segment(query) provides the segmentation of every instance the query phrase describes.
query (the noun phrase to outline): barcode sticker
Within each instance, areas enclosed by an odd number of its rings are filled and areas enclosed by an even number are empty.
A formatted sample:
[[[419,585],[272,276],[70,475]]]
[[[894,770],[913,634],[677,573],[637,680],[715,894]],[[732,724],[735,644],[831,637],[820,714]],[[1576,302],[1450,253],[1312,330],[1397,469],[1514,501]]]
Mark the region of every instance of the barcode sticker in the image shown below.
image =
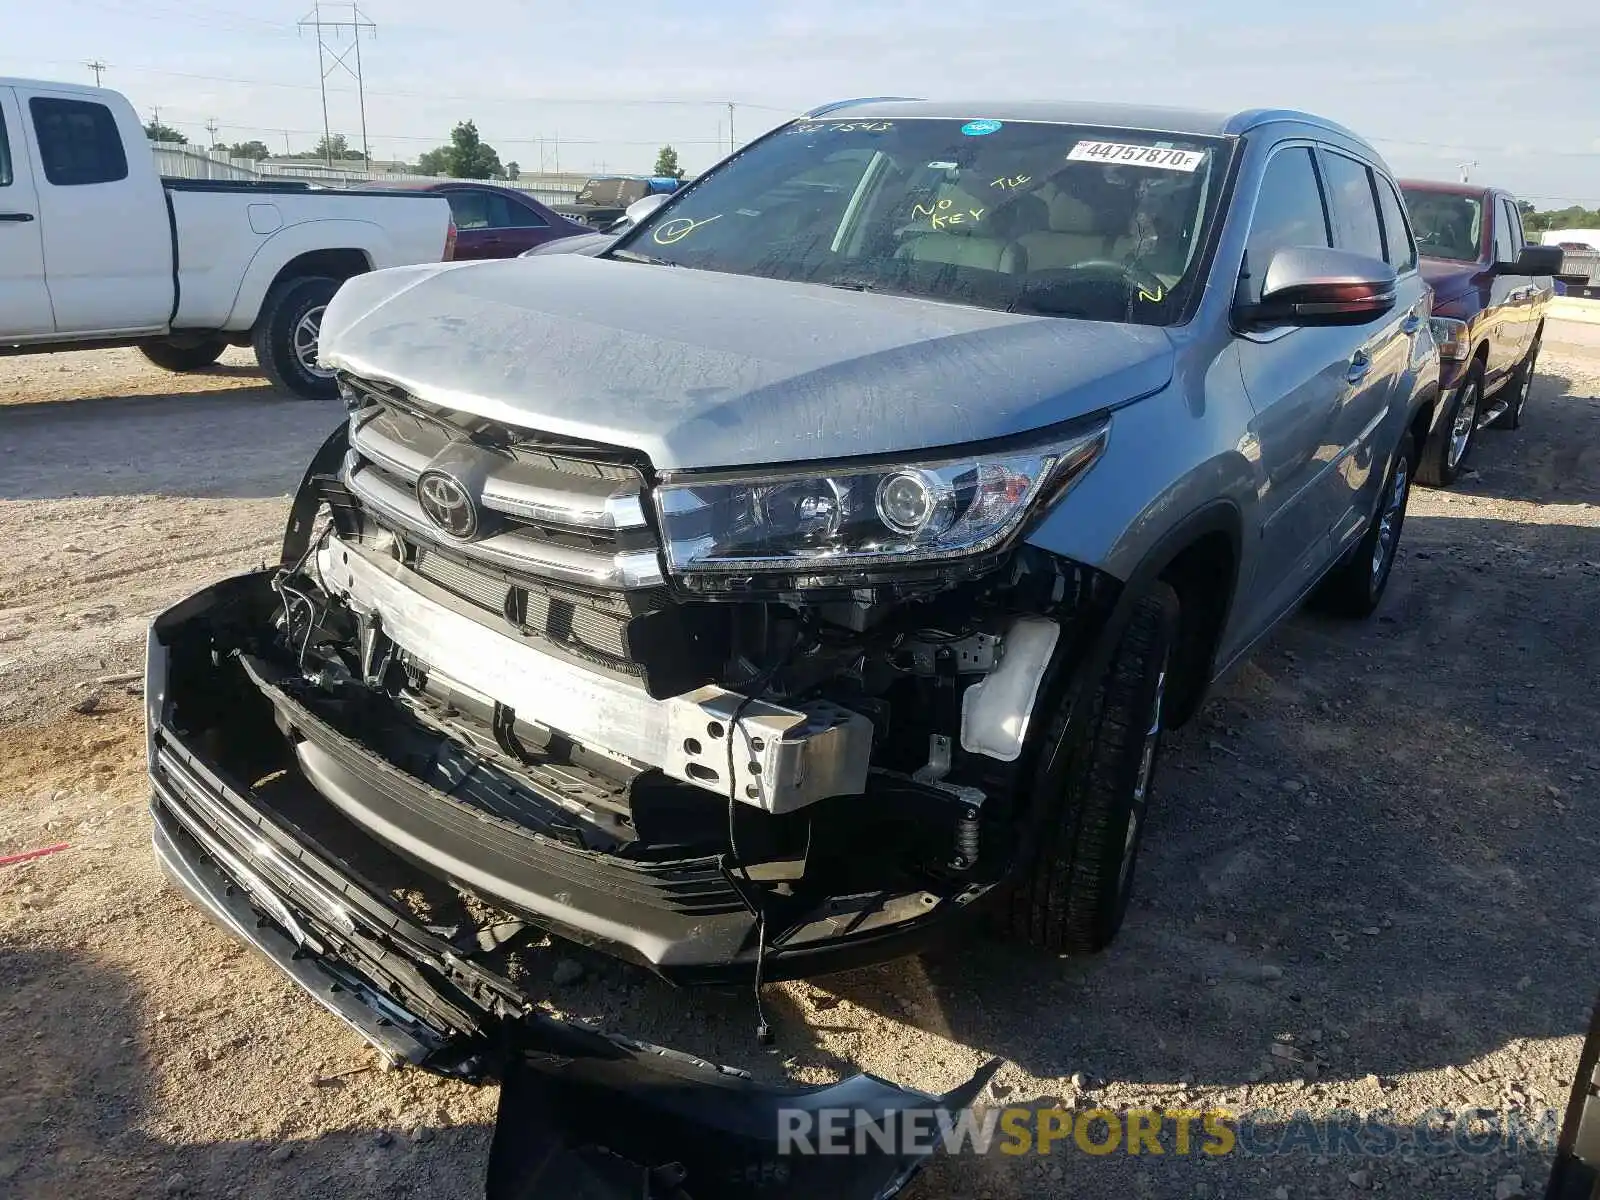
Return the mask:
[[[1204,160],[1207,152],[1174,149],[1152,146],[1096,141],[1084,141],[1076,144],[1067,156],[1069,161],[1087,161],[1159,168],[1193,173]]]

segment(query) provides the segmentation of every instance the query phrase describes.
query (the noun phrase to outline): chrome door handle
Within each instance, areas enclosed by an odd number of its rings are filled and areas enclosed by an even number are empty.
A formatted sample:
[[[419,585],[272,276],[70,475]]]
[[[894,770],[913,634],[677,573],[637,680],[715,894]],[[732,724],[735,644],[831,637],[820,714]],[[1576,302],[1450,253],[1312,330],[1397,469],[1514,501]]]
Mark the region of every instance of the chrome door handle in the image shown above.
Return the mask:
[[[1347,382],[1354,384],[1360,383],[1367,375],[1371,367],[1371,358],[1366,349],[1358,350],[1352,357],[1346,375]]]

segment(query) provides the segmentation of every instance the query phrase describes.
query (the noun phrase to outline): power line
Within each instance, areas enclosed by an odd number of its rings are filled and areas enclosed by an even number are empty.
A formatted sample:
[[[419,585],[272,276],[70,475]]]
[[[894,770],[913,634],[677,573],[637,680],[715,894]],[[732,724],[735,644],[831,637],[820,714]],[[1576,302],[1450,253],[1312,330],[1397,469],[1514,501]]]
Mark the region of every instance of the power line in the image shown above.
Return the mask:
[[[722,137],[690,139],[676,138],[669,136],[648,139],[572,138],[560,136],[559,143],[575,145],[640,146],[659,146],[663,144],[724,146],[726,140]],[[258,126],[230,123],[229,128],[249,133],[293,134],[309,136],[322,136],[322,130],[287,128],[280,125]],[[431,143],[440,144],[448,140],[436,134],[422,135],[405,135],[374,131],[370,136],[375,140]],[[509,145],[537,146],[552,142],[552,137],[516,138],[495,137],[491,140],[496,146]],[[168,121],[171,125],[181,128],[204,128],[204,121],[193,120],[189,121]],[[168,108],[167,112],[188,110]]]
[[[787,116],[798,116],[803,109],[796,107],[772,105],[740,100],[705,98],[602,98],[550,96],[455,94],[434,92],[367,90],[366,95],[385,98],[421,99],[480,105],[557,105],[603,107],[723,107],[731,103],[740,108],[781,113]],[[152,67],[123,65],[120,69],[139,74],[150,74],[195,80],[302,91],[319,90],[316,85],[170,70]],[[30,59],[29,63],[52,63],[63,66],[62,60],[46,60]]]

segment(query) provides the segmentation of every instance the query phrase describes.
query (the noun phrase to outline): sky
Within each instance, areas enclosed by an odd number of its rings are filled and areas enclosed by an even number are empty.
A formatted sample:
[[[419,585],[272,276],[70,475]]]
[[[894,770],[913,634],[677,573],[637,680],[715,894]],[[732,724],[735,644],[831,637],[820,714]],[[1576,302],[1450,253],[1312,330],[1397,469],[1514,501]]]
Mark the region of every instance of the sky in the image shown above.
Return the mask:
[[[1261,106],[1305,109],[1341,122],[1372,141],[1399,175],[1451,179],[1500,184],[1543,207],[1600,206],[1600,5],[1591,0],[1342,0],[1336,5],[1257,0],[1010,0],[1006,5],[927,0],[823,0],[763,5],[721,0],[609,0],[602,4],[530,4],[507,0],[361,0],[361,14],[378,28],[361,42],[369,138],[375,159],[407,159],[444,142],[456,121],[474,119],[486,141],[527,170],[649,171],[659,145],[671,142],[689,172],[704,170],[727,152],[730,133],[741,143],[815,104],[853,96],[890,94],[958,99],[1095,99],[1233,110]],[[312,0],[52,0],[8,6],[0,52],[0,74],[93,82],[85,60],[108,63],[103,82],[126,93],[140,110],[202,142],[213,118],[224,143],[260,139],[275,151],[309,149],[323,130],[315,36],[296,27]],[[359,146],[360,120],[353,80],[335,68],[328,81],[330,126]],[[350,20],[351,4],[327,0],[323,20]]]

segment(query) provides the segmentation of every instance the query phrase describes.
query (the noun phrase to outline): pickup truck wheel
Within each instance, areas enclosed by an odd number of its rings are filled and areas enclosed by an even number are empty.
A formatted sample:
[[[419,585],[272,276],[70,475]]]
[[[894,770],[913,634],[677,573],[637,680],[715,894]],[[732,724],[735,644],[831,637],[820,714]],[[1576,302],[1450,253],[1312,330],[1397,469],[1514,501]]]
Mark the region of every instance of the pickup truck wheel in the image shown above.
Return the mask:
[[[1538,334],[1508,387],[1507,394],[1507,410],[1498,423],[1504,429],[1515,430],[1521,427],[1523,414],[1536,371],[1537,361],[1542,343],[1542,329]]]
[[[1325,579],[1317,593],[1321,606],[1340,615],[1359,618],[1370,616],[1378,606],[1387,587],[1397,553],[1408,504],[1416,454],[1413,438],[1408,432],[1404,437],[1385,481],[1378,506],[1361,541]]]
[[[1437,487],[1447,486],[1458,477],[1471,449],[1479,420],[1484,408],[1483,375],[1481,366],[1475,364],[1449,401],[1417,464],[1416,481],[1428,486]]]
[[[1098,684],[1088,720],[1080,731],[1068,722],[1070,704],[1063,704],[1042,737],[1033,794],[1046,807],[1031,860],[1025,864],[1010,897],[1008,923],[1012,934],[1050,952],[1096,952],[1111,943],[1126,914],[1160,746],[1163,702],[1178,629],[1179,601],[1172,587],[1159,582],[1138,599],[1105,674]]]
[[[258,362],[271,383],[279,389],[306,399],[331,400],[338,395],[335,373],[317,364],[317,348],[321,321],[328,305],[339,286],[339,281],[323,277],[307,277],[282,283],[268,295],[253,332],[252,340]]]
[[[182,345],[167,341],[143,343],[139,347],[141,353],[153,364],[165,370],[180,373],[196,371],[215,364],[227,346],[227,342],[221,339],[207,339],[194,344]]]

